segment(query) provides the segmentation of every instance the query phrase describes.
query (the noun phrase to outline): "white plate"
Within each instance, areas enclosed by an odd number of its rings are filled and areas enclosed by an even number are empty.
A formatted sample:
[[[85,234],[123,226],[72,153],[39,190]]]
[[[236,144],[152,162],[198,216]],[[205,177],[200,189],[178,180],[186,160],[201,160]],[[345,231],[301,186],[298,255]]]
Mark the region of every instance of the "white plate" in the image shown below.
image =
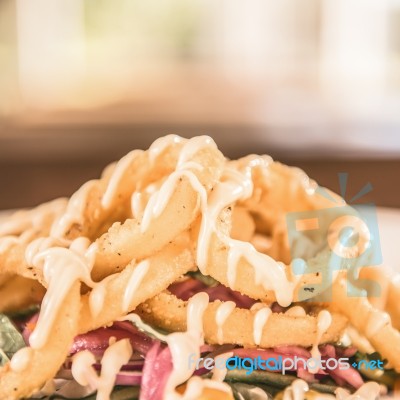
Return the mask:
[[[380,238],[384,265],[393,270],[400,272],[400,256],[399,252],[400,244],[400,209],[378,208],[378,219]],[[0,222],[4,218],[12,212],[10,211],[0,211]]]

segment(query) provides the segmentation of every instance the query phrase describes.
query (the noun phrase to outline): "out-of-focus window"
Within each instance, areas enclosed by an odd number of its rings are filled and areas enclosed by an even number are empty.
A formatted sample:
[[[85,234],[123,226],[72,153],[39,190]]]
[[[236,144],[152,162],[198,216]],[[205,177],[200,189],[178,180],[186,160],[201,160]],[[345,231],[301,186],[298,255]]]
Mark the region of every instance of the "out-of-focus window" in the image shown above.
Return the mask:
[[[400,120],[400,0],[254,0],[247,2],[236,0],[162,0],[119,0],[1,0],[0,7],[0,114],[5,115],[22,114],[28,110],[94,109],[111,104],[132,103],[132,118],[156,121],[170,118],[192,122],[213,121],[279,127],[305,127],[304,141],[313,128],[319,134],[312,140],[317,141],[327,133],[320,126],[344,124],[399,126]],[[380,141],[379,146],[400,148],[400,143],[391,129],[383,129],[392,140]],[[368,133],[363,133],[362,143],[368,144]],[[285,142],[290,143],[294,139],[289,135]]]

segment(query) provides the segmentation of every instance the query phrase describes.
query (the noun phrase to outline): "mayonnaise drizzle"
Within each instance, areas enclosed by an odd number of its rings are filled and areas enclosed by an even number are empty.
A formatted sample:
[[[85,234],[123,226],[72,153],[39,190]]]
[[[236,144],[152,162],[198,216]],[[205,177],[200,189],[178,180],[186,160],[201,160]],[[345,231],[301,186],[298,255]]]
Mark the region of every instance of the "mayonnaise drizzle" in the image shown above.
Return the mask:
[[[217,325],[217,340],[219,344],[223,344],[223,326],[226,320],[236,307],[236,304],[232,301],[225,301],[227,302],[222,302],[220,306],[218,308],[215,315],[215,321]]]
[[[51,217],[52,215],[56,216],[62,213],[66,209],[67,200],[63,198],[60,198],[44,204],[33,209],[18,211],[5,221],[0,224],[0,237],[14,235],[18,235],[30,228],[36,229],[40,229],[45,219]]]
[[[320,359],[321,355],[318,346],[322,338],[323,334],[327,331],[330,326],[332,322],[332,317],[329,311],[325,310],[321,310],[318,314],[317,319],[317,331],[316,338],[311,351],[312,358]],[[309,368],[309,373],[318,373],[318,367],[317,362],[315,368]]]
[[[0,238],[0,253],[6,252],[7,251],[13,246],[18,244],[19,242],[19,238],[14,236],[7,236]]]
[[[348,325],[345,331],[345,336],[346,334],[350,341],[349,345],[352,344],[360,351],[369,354],[376,352],[374,348],[365,336],[361,335],[352,325]]]
[[[33,354],[33,349],[29,347],[25,347],[17,351],[12,358],[10,364],[11,369],[16,372],[21,372],[25,370],[28,366],[32,358]]]
[[[130,278],[127,286],[124,293],[123,300],[123,310],[126,312],[130,311],[129,309],[132,299],[149,269],[150,265],[149,261],[146,260],[139,263],[135,268]]]
[[[143,194],[140,192],[135,192],[132,194],[131,201],[131,205],[132,215],[133,217],[138,219],[142,214],[144,209],[143,202]]]
[[[219,382],[223,382],[225,379],[228,370],[226,366],[226,363],[229,358],[233,356],[233,352],[229,352],[227,353],[221,354],[215,357],[214,360],[214,368],[212,374],[212,380]]]
[[[98,376],[92,365],[96,362],[95,356],[90,351],[86,350],[78,353],[74,356],[71,371],[74,378],[77,382],[83,386],[89,385],[93,389],[97,389],[97,400],[108,400],[113,389],[117,374],[121,370],[122,366],[128,363],[132,355],[132,348],[129,339],[123,339],[110,345],[105,351],[101,363],[102,367],[100,376]]]
[[[380,391],[380,386],[378,383],[374,382],[367,382],[362,385],[356,392],[346,397],[342,397],[343,399],[348,400],[374,400],[379,397]]]
[[[88,193],[96,186],[98,181],[94,180],[91,180],[82,185],[80,189],[73,194],[70,199],[66,210],[53,224],[49,236],[63,238],[70,226],[75,223],[79,223],[83,213],[86,202],[88,197]]]
[[[165,392],[165,399],[168,400],[180,399],[175,390],[176,387],[190,378],[194,371],[195,365],[191,369],[181,360],[187,360],[190,354],[194,354],[195,359],[200,358],[200,346],[204,344],[203,321],[203,315],[208,305],[209,301],[208,294],[201,292],[195,295],[189,300],[187,308],[187,332],[175,332],[165,337],[172,355],[173,366],[173,370],[167,382]]]
[[[206,270],[208,259],[210,241],[213,233],[217,233],[219,238],[229,249],[227,263],[227,277],[228,283],[231,289],[235,288],[237,266],[243,257],[251,264],[254,269],[255,277],[255,283],[260,284],[267,290],[274,290],[279,304],[286,306],[292,302],[295,282],[290,282],[286,275],[285,266],[281,263],[277,262],[267,255],[257,251],[252,244],[232,239],[225,235],[217,231],[215,224],[218,216],[223,209],[236,201],[246,199],[251,195],[253,188],[250,170],[242,174],[235,170],[226,169],[220,183],[215,186],[208,199],[207,207],[203,207],[203,216],[198,239],[197,252],[197,261],[199,269],[203,274],[207,274]]]
[[[89,244],[88,240],[84,238],[78,238],[71,244],[70,249],[55,247],[49,248],[34,255],[30,254],[32,264],[37,268],[42,268],[44,279],[48,287],[46,294],[42,302],[40,315],[35,329],[29,339],[31,347],[36,348],[40,348],[44,346],[47,340],[56,317],[61,307],[63,301],[73,284],[78,280],[84,282],[89,286],[93,286],[94,282],[91,279],[90,274],[94,261],[94,250],[95,244],[91,245],[83,255],[84,243]]]
[[[253,325],[253,339],[255,344],[258,345],[261,343],[262,335],[264,327],[266,324],[269,318],[272,313],[272,311],[269,307],[265,307],[260,309],[259,309],[254,316]]]
[[[134,159],[144,152],[141,150],[134,150],[129,153],[119,160],[114,168],[109,180],[107,187],[102,197],[101,204],[104,209],[109,209],[111,206],[120,184],[126,172],[129,168],[134,160]]]
[[[297,317],[301,317],[306,316],[306,312],[304,308],[300,306],[294,306],[285,311],[285,315],[293,316]]]
[[[230,394],[231,397],[233,397],[231,388],[228,384],[212,379],[203,379],[197,376],[192,376],[187,383],[185,392],[180,398],[180,400],[193,400],[201,398],[202,394],[204,395],[204,389],[208,388],[224,392]]]
[[[251,195],[253,188],[252,180],[236,171],[226,169],[224,172],[226,179],[215,186],[213,191],[209,196],[207,204],[203,206],[203,215],[198,239],[197,252],[197,261],[200,271],[205,274],[206,270],[210,241],[213,233],[217,231],[215,224],[218,216],[224,208],[232,204],[239,199],[245,199]],[[231,272],[231,278],[227,278],[232,281],[235,277],[235,272]],[[233,254],[230,258],[234,258]]]
[[[308,398],[318,400],[373,400],[377,399],[381,392],[381,388],[379,384],[375,382],[369,382],[365,383],[356,391],[351,395],[348,390],[338,387],[335,392],[335,395],[320,393],[309,389],[308,383],[301,379],[297,379],[292,382],[292,384],[285,389],[283,396],[283,400],[303,400],[306,398],[305,393],[309,392]]]
[[[191,185],[199,194],[203,205],[206,201],[206,192],[194,173],[188,170],[178,170],[171,174],[162,185],[159,191],[152,194],[144,211],[141,223],[141,232],[145,232],[149,227],[151,221],[159,216],[163,212],[169,201],[175,189],[177,182],[184,176],[188,179]]]
[[[175,391],[176,387],[190,378],[195,370],[195,364],[188,368],[187,362],[182,362],[182,360],[188,360],[190,355],[193,355],[194,359],[200,359],[200,346],[204,344],[203,321],[203,315],[209,303],[208,295],[204,292],[199,292],[189,299],[187,309],[187,332],[175,332],[168,335],[161,334],[142,322],[139,316],[135,314],[130,314],[120,319],[129,320],[135,323],[139,329],[144,329],[160,340],[166,341],[171,352],[173,365],[173,369],[166,384],[164,399],[169,400],[176,400],[191,399],[185,395],[181,395]],[[192,385],[199,387],[195,380]],[[188,383],[188,387],[187,392],[189,389],[189,384],[193,377]]]
[[[61,198],[45,204],[31,210],[25,210],[17,212],[4,222],[0,224],[0,253],[3,253],[7,251],[12,247],[16,245],[23,245],[29,243],[36,234],[42,229],[46,219],[49,218],[55,218],[60,215],[65,209],[67,203],[67,199]]]
[[[95,319],[99,315],[103,307],[106,294],[106,290],[108,285],[110,281],[114,279],[118,275],[117,273],[108,276],[99,282],[95,284],[89,295],[89,306],[91,314]]]
[[[305,393],[309,390],[309,386],[308,385],[304,380],[300,379],[295,379],[291,384],[291,385],[286,388],[283,395],[283,400],[303,400],[304,398]]]
[[[180,153],[177,165],[178,169],[187,163],[199,151],[204,148],[210,147],[216,149],[217,147],[214,141],[211,137],[207,136],[198,136],[192,138],[185,143],[181,152]]]
[[[182,141],[186,140],[179,136],[175,135],[167,135],[167,136],[159,138],[154,141],[150,147],[148,151],[150,163],[154,163],[157,157],[161,154],[170,146],[174,144],[178,144],[184,142]]]
[[[71,242],[64,240],[51,237],[42,237],[34,240],[28,245],[25,251],[25,260],[28,266],[34,266],[34,260],[37,254],[50,248],[55,246],[60,247],[68,247]]]
[[[380,331],[381,328],[391,323],[391,319],[388,313],[378,310],[374,310],[372,308],[369,314],[366,326],[366,330],[365,332],[367,337],[370,338]]]

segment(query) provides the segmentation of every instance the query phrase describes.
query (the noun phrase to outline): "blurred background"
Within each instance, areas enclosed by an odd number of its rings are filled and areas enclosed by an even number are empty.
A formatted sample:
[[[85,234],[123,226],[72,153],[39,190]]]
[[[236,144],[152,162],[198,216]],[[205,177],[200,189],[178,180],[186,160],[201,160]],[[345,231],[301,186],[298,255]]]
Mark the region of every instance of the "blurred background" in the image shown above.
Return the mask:
[[[188,137],[199,134],[211,134],[225,154],[234,157],[254,152],[269,154],[282,161],[302,168],[323,185],[339,190],[337,173],[349,172],[349,196],[354,195],[369,181],[375,189],[364,198],[382,206],[400,206],[400,0],[191,0],[0,0],[0,209],[28,206],[62,195],[69,195],[87,180],[98,176],[104,166],[134,148],[146,148],[158,136],[173,133]]]

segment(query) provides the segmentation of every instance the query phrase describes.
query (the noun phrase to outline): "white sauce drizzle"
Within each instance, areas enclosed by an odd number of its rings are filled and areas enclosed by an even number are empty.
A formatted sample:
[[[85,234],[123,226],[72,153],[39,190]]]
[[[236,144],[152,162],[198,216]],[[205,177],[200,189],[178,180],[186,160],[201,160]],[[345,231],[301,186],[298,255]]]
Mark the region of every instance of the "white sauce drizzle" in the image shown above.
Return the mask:
[[[281,263],[277,262],[267,255],[259,252],[249,243],[232,239],[218,232],[219,239],[229,248],[227,263],[227,277],[228,283],[231,289],[235,289],[236,273],[237,267],[241,258],[245,258],[254,268],[255,276],[255,283],[260,284],[267,290],[274,290],[279,304],[286,306],[292,302],[295,282],[289,282],[285,270],[285,266]],[[197,253],[197,262],[200,270],[203,274],[207,274],[206,270],[210,241],[213,233],[217,232],[215,224],[217,217],[224,208],[238,200],[242,200],[249,197],[253,190],[250,171],[242,174],[234,170],[226,169],[220,183],[215,186],[213,191],[209,197],[207,207],[203,207],[203,216],[198,240]]]
[[[206,269],[209,250],[209,244],[213,233],[216,232],[216,228],[215,223],[218,216],[222,211],[226,207],[238,200],[247,198],[251,195],[253,188],[252,181],[236,171],[226,169],[224,172],[225,176],[228,175],[230,179],[221,182],[215,186],[213,191],[208,198],[208,204],[203,206],[203,216],[199,234],[197,250],[197,262],[202,273],[206,273]],[[231,276],[235,277],[235,272],[231,272]],[[234,259],[236,255],[231,255],[230,258]],[[227,279],[232,280],[232,277]]]
[[[96,363],[96,359],[93,353],[88,350],[84,350],[74,355],[71,370],[72,375],[77,382],[82,386],[86,386],[90,385],[91,389],[95,390],[97,383],[98,377],[96,371],[91,366]]]
[[[201,292],[192,297],[188,302],[187,311],[187,331],[183,333],[181,332],[176,332],[165,337],[172,355],[173,366],[173,370],[167,382],[165,392],[165,399],[177,399],[175,388],[180,384],[189,379],[193,374],[195,366],[188,368],[186,363],[182,363],[182,360],[187,360],[190,354],[194,353],[197,360],[200,356],[200,346],[204,344],[203,323],[203,315],[208,305],[209,301],[208,294]]]
[[[369,354],[376,352],[374,348],[365,336],[361,335],[352,325],[348,325],[345,332],[350,340],[350,344],[348,345],[352,344],[357,347],[359,351]]]
[[[41,311],[35,329],[30,337],[29,342],[32,348],[40,348],[45,345],[56,317],[61,307],[63,301],[65,297],[74,283],[79,280],[91,287],[95,283],[91,280],[90,273],[94,263],[93,250],[95,244],[89,247],[84,255],[77,253],[82,251],[84,240],[80,238],[71,244],[71,249],[55,247],[44,250],[35,255],[30,254],[32,265],[43,270],[43,276],[48,288],[41,306]]]
[[[132,355],[132,348],[129,339],[122,339],[109,346],[104,353],[101,363],[102,366],[100,380],[98,387],[97,400],[108,400],[113,389],[116,377],[122,366],[128,363]]]
[[[254,314],[253,327],[253,338],[254,342],[256,345],[260,345],[262,337],[263,330],[269,318],[272,313],[272,310],[268,307],[264,307],[257,311],[255,315]]]
[[[16,372],[21,372],[25,370],[28,366],[33,356],[33,349],[29,347],[25,347],[17,351],[12,358],[10,364],[11,369]]]
[[[103,307],[105,298],[106,292],[107,287],[110,281],[114,279],[118,274],[112,274],[102,280],[95,285],[89,295],[89,306],[91,315],[95,318],[99,315]]]
[[[118,191],[119,186],[126,172],[134,160],[134,159],[144,152],[141,150],[134,150],[129,153],[119,160],[114,168],[103,196],[101,202],[102,207],[105,209],[109,209],[112,205],[114,198]]]
[[[154,141],[150,147],[148,151],[149,157],[149,162],[154,163],[157,157],[165,151],[167,147],[172,146],[170,145],[182,143],[185,139],[179,136],[175,135],[167,135],[167,136],[159,138]]]
[[[145,232],[148,228],[151,221],[162,213],[167,205],[175,189],[177,182],[184,176],[189,179],[191,185],[199,194],[201,197],[203,205],[206,200],[206,191],[193,172],[185,170],[178,170],[168,176],[168,177],[161,187],[160,190],[152,194],[144,211],[141,226],[141,232]]]
[[[90,351],[85,350],[76,354],[73,358],[71,370],[73,376],[76,381],[83,386],[90,385],[91,389],[97,389],[96,400],[108,400],[113,389],[117,374],[121,370],[122,366],[128,363],[132,355],[132,348],[129,339],[123,339],[110,345],[105,351],[101,363],[102,367],[100,376],[98,376],[95,370],[92,366],[96,361],[95,357]]]
[[[216,149],[217,147],[214,141],[211,137],[203,135],[205,136],[200,136],[194,137],[187,141],[183,147],[178,160],[177,167],[179,169],[184,165],[199,151],[204,148],[210,147]]]
[[[217,327],[217,340],[219,344],[223,344],[223,326],[227,319],[236,307],[236,304],[232,301],[225,301],[227,302],[222,302],[222,303],[218,308],[215,315],[215,320]]]
[[[149,270],[150,265],[149,261],[146,260],[139,263],[135,268],[130,278],[123,297],[123,310],[126,312],[130,311],[129,309],[132,299],[140,284]]]
[[[214,360],[215,364],[212,375],[212,380],[219,382],[223,382],[225,379],[228,370],[226,366],[226,362],[229,358],[233,356],[233,352],[229,352],[227,353],[221,354],[215,357]]]
[[[366,329],[366,336],[369,338],[373,337],[376,333],[378,333],[380,329],[387,325],[391,323],[391,319],[388,313],[378,310],[371,309],[367,322]]]
[[[48,249],[55,246],[60,247],[68,247],[71,242],[51,237],[42,237],[32,241],[27,247],[25,251],[25,260],[28,266],[34,266],[34,259],[38,253]]]
[[[4,222],[0,224],[0,236],[18,235],[28,229],[32,228],[37,229],[41,227],[45,219],[51,217],[52,215],[56,216],[62,213],[65,209],[67,204],[67,200],[63,198],[60,198],[44,204],[33,209],[19,211],[14,214]]]
[[[20,239],[20,238],[13,236],[7,236],[0,238],[0,253],[3,253],[7,251],[12,247],[22,242]]]
[[[304,308],[300,306],[294,306],[290,308],[285,312],[285,315],[293,316],[297,317],[301,317],[306,316],[306,312]]]
[[[291,385],[286,388],[283,395],[283,400],[303,400],[304,398],[305,393],[309,390],[309,386],[308,385],[304,380],[300,379],[295,379],[291,384]]]
[[[67,199],[58,199],[42,205],[34,209],[25,211],[20,211],[11,216],[8,220],[0,225],[0,253],[3,253],[7,251],[12,247],[16,245],[23,245],[29,243],[35,235],[41,229],[46,218],[55,217],[61,214],[65,209],[67,203]]]
[[[263,309],[261,308],[269,307],[269,305],[265,303],[261,302],[257,302],[253,304],[250,309],[252,311],[257,311]]]
[[[337,388],[334,395],[319,393],[311,390],[308,396],[310,399],[319,400],[375,400],[381,392],[381,388],[379,384],[375,382],[366,382],[357,391],[352,394],[350,394],[348,390],[341,388]],[[309,388],[308,383],[301,379],[297,379],[292,382],[292,384],[285,389],[283,396],[283,400],[304,400],[306,392],[309,392]]]
[[[187,309],[187,332],[175,332],[168,335],[163,335],[159,333],[146,324],[142,322],[139,316],[135,314],[130,314],[120,319],[133,321],[138,328],[149,332],[157,338],[161,340],[166,341],[170,349],[173,363],[173,369],[166,384],[164,398],[167,400],[176,400],[191,399],[185,395],[181,395],[176,392],[175,388],[190,378],[195,370],[195,365],[188,369],[187,363],[181,360],[187,360],[192,353],[195,360],[200,358],[200,346],[204,344],[203,321],[203,315],[208,305],[209,301],[208,295],[204,292],[199,292],[189,299]],[[189,380],[187,392],[191,384],[194,389],[200,386],[193,377]],[[190,384],[193,379],[194,383]]]
[[[71,225],[75,223],[79,223],[88,197],[88,194],[97,183],[99,181],[91,180],[82,185],[80,189],[72,195],[70,199],[66,210],[53,224],[51,228],[50,235],[52,237],[56,237],[61,238],[65,236],[65,234]]]
[[[272,244],[272,240],[271,238],[264,235],[258,234],[260,233],[255,233],[252,238],[251,242],[258,252],[267,253],[270,248],[271,248]]]
[[[185,393],[178,399],[183,400],[193,400],[201,398],[202,394],[204,394],[204,389],[208,388],[220,391],[227,393],[232,397],[232,391],[228,384],[214,380],[208,379],[203,379],[197,376],[193,376],[187,383]]]
[[[332,322],[332,317],[329,311],[325,310],[321,310],[318,314],[317,319],[317,331],[316,338],[311,351],[312,358],[320,359],[321,355],[318,346],[324,333],[328,330]],[[318,367],[316,364],[315,368],[309,368],[310,373],[318,373]]]
[[[137,218],[138,219],[142,214],[144,209],[143,204],[143,194],[140,192],[134,192],[131,198],[131,209],[133,217]]]

